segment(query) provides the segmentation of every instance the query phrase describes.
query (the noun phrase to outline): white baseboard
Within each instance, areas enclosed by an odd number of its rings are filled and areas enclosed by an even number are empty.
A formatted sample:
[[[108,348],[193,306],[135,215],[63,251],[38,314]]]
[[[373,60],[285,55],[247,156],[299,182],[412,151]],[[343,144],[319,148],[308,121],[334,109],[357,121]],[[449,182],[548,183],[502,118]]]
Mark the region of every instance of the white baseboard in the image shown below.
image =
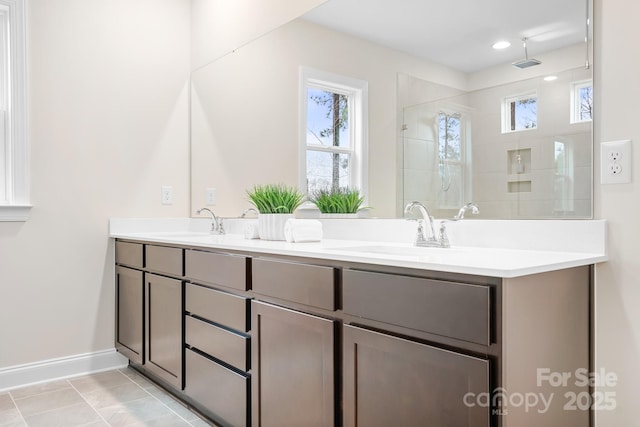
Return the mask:
[[[0,368],[0,392],[25,386],[104,371],[122,368],[128,366],[128,360],[114,349],[107,350],[47,360],[23,365],[13,366],[6,368]]]

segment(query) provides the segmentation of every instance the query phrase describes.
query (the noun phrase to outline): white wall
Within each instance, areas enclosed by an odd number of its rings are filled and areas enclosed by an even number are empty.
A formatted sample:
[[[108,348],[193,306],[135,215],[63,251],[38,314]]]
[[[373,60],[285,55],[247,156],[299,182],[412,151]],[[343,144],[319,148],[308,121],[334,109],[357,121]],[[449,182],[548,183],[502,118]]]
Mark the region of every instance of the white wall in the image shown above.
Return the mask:
[[[262,35],[299,16],[326,1],[326,0],[228,0],[192,0],[192,24],[191,28],[192,48],[192,69],[197,69]]]
[[[192,114],[193,120],[192,211],[204,205],[206,187],[217,188],[216,213],[226,216],[236,216],[249,206],[244,191],[256,184],[281,182],[297,187],[299,138],[298,128],[299,106],[298,92],[300,65],[367,81],[369,94],[369,205],[373,207],[372,216],[395,217],[396,193],[396,170],[388,166],[395,163],[397,148],[396,106],[397,78],[399,72],[455,87],[464,87],[466,76],[436,64],[301,20],[295,20],[241,48],[233,53],[193,73]]]
[[[189,66],[189,8],[186,0],[29,0],[29,22],[32,183],[34,209],[27,223],[0,223],[0,368],[106,348],[113,346],[113,261],[108,254],[107,219],[112,216],[187,216],[188,164],[186,83]],[[596,367],[618,374],[615,411],[597,411],[597,427],[637,425],[637,397],[640,393],[640,313],[638,309],[640,265],[637,259],[639,237],[640,187],[634,173],[634,183],[626,185],[600,186],[596,167],[595,204],[597,217],[609,221],[610,262],[596,267]],[[635,42],[640,36],[636,18],[640,13],[640,3],[623,0],[595,0],[596,48],[595,65],[596,105],[595,142],[631,138],[637,145],[640,141],[640,102],[640,63]],[[176,191],[174,206],[164,207],[159,204],[159,187],[171,183]],[[640,149],[633,149],[633,166],[639,166]],[[594,163],[599,166],[599,150]]]
[[[596,267],[596,368],[616,373],[619,379],[615,387],[598,390],[616,392],[617,408],[613,411],[600,411],[596,412],[598,427],[638,425],[638,398],[640,390],[640,264],[638,257],[640,243],[640,168],[640,128],[638,122],[640,115],[640,60],[637,43],[640,33],[637,18],[640,14],[640,2],[621,0],[595,0],[595,95],[595,142],[632,138],[633,183],[629,184],[600,186],[599,181],[600,174],[597,167],[595,175],[596,216],[608,220],[610,262]],[[596,149],[596,165],[600,165],[598,148]]]
[[[114,339],[114,274],[108,236],[108,217],[183,216],[188,215],[188,93],[190,34],[190,0],[29,0],[28,5],[28,26],[32,210],[30,219],[24,223],[0,223],[0,368],[112,348]],[[174,186],[173,206],[160,206],[160,189],[163,184]]]

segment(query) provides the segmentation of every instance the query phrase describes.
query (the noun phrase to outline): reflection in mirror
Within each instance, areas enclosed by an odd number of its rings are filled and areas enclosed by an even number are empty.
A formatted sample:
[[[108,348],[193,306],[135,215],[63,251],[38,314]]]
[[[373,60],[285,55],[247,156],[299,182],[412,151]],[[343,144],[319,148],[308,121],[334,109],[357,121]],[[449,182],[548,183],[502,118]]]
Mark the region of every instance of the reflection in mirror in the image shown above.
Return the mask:
[[[592,214],[592,122],[581,117],[581,100],[591,95],[591,72],[585,65],[584,18],[585,0],[545,0],[528,18],[544,19],[542,11],[551,12],[545,33],[529,19],[524,25],[507,13],[532,8],[514,7],[514,0],[495,0],[491,10],[500,23],[479,19],[478,3],[474,0],[454,14],[443,10],[437,21],[440,34],[412,38],[412,45],[442,49],[437,60],[424,58],[383,40],[369,41],[364,31],[351,35],[330,27],[322,17],[327,10],[334,23],[344,23],[360,30],[366,25],[350,21],[350,17],[369,18],[378,23],[378,37],[389,26],[408,34],[416,12],[409,9],[410,3],[437,12],[444,2],[404,0],[401,8],[395,2],[373,1],[362,14],[362,3],[351,0],[329,0],[306,16],[290,22],[206,66],[192,72],[191,121],[192,164],[191,188],[192,212],[205,205],[206,188],[216,188],[216,212],[224,216],[239,216],[249,205],[244,191],[258,184],[281,182],[293,186],[303,181],[300,151],[305,149],[306,141],[301,141],[301,70],[309,68],[363,81],[368,83],[368,111],[366,195],[372,217],[400,217],[406,202],[418,199],[438,217],[452,217],[462,204],[473,201],[479,204],[482,218],[589,218]],[[503,23],[513,43],[509,51],[493,52],[487,38],[495,36]],[[528,54],[542,64],[519,70],[510,64],[524,58],[521,37],[528,36]],[[569,11],[582,23],[581,34],[566,29]],[[480,59],[478,42],[488,43],[490,59]],[[460,49],[452,40],[469,41],[468,58]],[[570,33],[572,38],[568,45],[551,42]],[[452,37],[446,35],[447,28],[460,30]],[[553,82],[542,79],[552,74],[558,77]],[[400,9],[405,20],[394,18]],[[455,15],[456,25],[445,24]],[[386,12],[376,8],[384,6],[394,9]],[[331,8],[347,6],[338,13]]]
[[[473,200],[482,207],[480,218],[591,218],[591,177],[592,163],[591,124],[592,92],[585,82],[590,82],[591,72],[583,67],[554,74],[554,79],[538,77],[404,107],[402,147],[404,161],[401,178],[404,182],[400,205],[416,200],[422,202],[437,218],[452,217],[467,200]],[[423,81],[426,97],[431,93],[441,93],[443,89]],[[400,76],[400,88],[411,84],[412,76]],[[574,96],[580,86],[586,89],[581,96]]]

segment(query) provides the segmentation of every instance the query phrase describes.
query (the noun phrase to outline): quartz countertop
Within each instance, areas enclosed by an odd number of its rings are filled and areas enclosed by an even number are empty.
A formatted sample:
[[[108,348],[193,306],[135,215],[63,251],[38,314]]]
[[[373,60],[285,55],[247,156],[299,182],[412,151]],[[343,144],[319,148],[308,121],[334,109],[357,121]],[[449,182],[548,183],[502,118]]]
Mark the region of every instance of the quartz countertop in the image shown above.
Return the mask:
[[[171,227],[169,231],[144,229],[146,227],[115,227],[111,226],[110,237],[137,241],[222,250],[243,251],[258,254],[270,254],[331,260],[446,272],[496,277],[509,278],[604,262],[608,259],[604,248],[600,251],[581,252],[573,250],[523,249],[454,245],[450,248],[418,248],[409,243],[352,239],[324,239],[319,242],[293,243],[281,241],[268,241],[256,239],[245,239],[243,235],[231,233],[222,236],[212,235],[205,231]]]

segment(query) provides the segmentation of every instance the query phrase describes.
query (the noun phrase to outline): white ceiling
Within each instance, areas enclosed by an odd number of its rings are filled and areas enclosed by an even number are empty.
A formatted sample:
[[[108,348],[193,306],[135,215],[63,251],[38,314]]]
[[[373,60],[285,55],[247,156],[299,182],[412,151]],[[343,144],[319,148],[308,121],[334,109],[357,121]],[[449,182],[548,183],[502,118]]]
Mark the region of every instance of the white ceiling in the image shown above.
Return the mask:
[[[509,63],[525,58],[521,38],[529,38],[527,45],[529,57],[561,47],[584,42],[585,33],[587,0],[363,0],[329,0],[305,15],[304,18],[322,25],[338,30],[466,72],[473,72],[502,63]],[[492,50],[492,44],[499,40],[508,40],[512,46],[502,51]]]

